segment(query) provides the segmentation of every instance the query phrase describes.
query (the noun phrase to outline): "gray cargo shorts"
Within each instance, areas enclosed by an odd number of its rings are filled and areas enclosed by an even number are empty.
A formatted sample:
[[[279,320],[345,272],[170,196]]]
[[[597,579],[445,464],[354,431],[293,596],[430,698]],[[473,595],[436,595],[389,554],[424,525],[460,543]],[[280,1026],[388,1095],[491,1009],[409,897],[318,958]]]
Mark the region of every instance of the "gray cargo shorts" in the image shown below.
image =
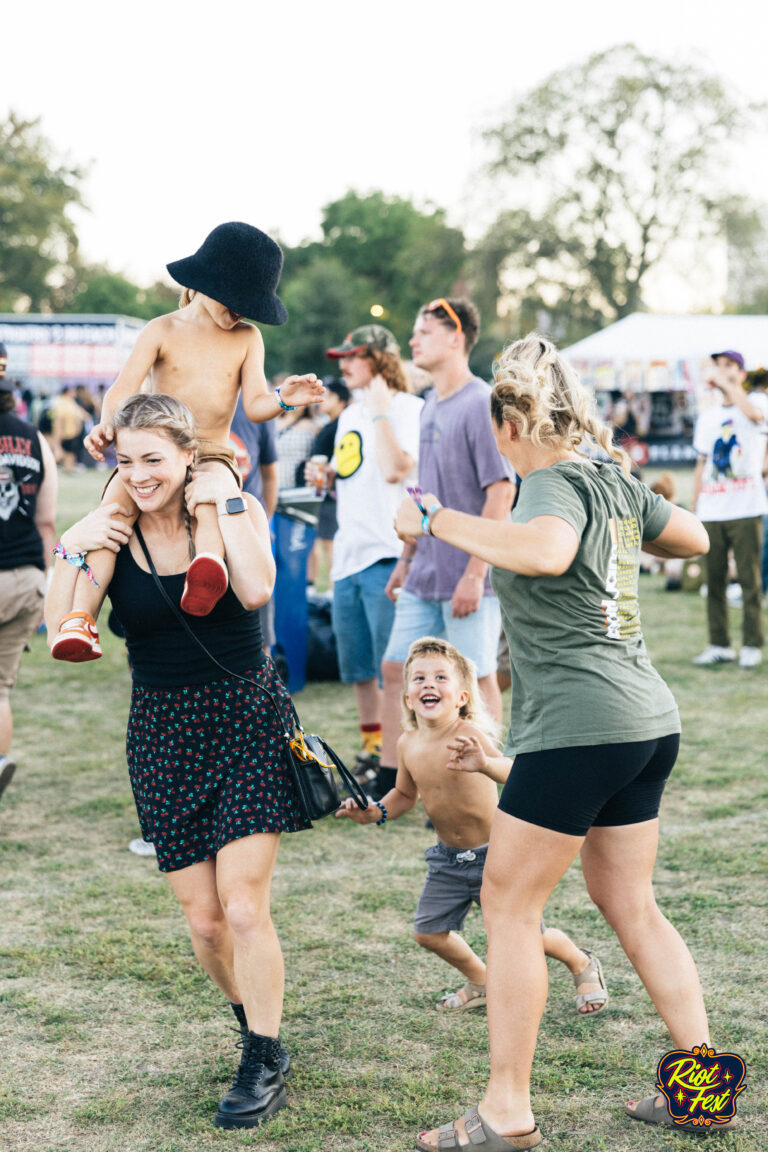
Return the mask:
[[[480,893],[488,844],[469,850],[461,850],[447,845],[439,841],[423,853],[429,869],[419,900],[414,920],[414,930],[419,933],[430,934],[461,930],[473,902],[480,905]]]

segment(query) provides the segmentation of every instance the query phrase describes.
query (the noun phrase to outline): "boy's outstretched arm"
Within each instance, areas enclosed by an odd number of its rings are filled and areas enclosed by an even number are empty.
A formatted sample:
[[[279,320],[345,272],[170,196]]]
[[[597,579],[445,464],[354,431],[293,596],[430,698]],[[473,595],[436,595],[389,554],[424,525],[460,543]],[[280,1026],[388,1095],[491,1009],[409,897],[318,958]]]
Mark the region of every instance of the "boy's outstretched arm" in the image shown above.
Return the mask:
[[[418,798],[418,792],[415,782],[405,766],[402,746],[403,736],[398,739],[398,767],[395,787],[382,797],[380,802],[386,809],[388,820],[395,819],[413,808]],[[335,817],[348,817],[360,824],[376,823],[382,819],[382,813],[376,802],[370,803],[367,809],[359,809],[352,798],[347,798],[336,812]]]
[[[140,333],[126,363],[113,384],[105,393],[99,423],[94,426],[84,441],[85,448],[97,461],[104,462],[104,452],[114,438],[114,430],[112,426],[112,416],[123,401],[140,391],[142,384],[158,358],[160,352],[162,328],[161,317],[149,322]]]
[[[272,419],[282,410],[278,397],[269,388],[264,369],[264,344],[260,331],[254,327],[251,334],[246,355],[241,368],[241,389],[245,414],[253,423],[259,423]],[[314,373],[301,376],[289,376],[280,386],[280,395],[285,405],[296,407],[320,402],[325,392],[324,386]]]
[[[448,768],[455,771],[474,772],[482,773],[501,785],[506,782],[513,763],[511,758],[499,754],[498,750],[484,733],[478,731],[473,734],[458,735],[446,745],[451,754],[447,763]]]

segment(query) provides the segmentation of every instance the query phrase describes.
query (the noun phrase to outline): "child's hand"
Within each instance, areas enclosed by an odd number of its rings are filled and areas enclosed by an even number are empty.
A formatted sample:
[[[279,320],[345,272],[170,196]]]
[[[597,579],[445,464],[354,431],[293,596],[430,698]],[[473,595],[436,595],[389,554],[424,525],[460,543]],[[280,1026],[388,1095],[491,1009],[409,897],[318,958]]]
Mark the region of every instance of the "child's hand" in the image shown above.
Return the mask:
[[[132,533],[132,527],[119,518],[120,514],[128,517],[131,513],[116,502],[100,506],[75,524],[62,535],[61,542],[66,550],[71,553],[92,551],[102,548],[107,548],[117,553],[128,540]]]
[[[104,422],[94,426],[88,435],[84,438],[84,446],[94,459],[100,462],[105,462],[104,452],[114,439],[114,429],[111,424]]]
[[[232,495],[232,482],[229,476],[219,474],[220,470],[195,471],[191,480],[185,487],[185,502],[190,515],[194,515],[196,506],[200,504],[216,504],[225,500]]]
[[[487,757],[477,737],[473,736],[457,736],[446,745],[451,753],[447,765],[450,770],[469,772],[483,772],[487,764]]]
[[[335,818],[342,818],[347,817],[360,824],[372,823],[381,817],[381,812],[375,805],[371,805],[366,809],[362,809],[358,807],[354,799],[350,797],[343,801],[335,813]]]
[[[290,376],[280,384],[280,396],[285,404],[295,407],[317,403],[324,397],[325,389],[322,383],[314,373],[310,373],[300,376],[296,375]]]

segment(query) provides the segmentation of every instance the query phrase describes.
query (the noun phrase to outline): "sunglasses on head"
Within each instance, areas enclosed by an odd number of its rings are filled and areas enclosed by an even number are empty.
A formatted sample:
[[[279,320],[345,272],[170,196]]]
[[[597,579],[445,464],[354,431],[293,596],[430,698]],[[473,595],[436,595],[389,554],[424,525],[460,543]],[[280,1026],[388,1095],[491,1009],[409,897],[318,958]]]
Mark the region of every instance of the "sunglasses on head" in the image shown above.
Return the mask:
[[[463,332],[462,324],[456,312],[445,298],[437,298],[427,305],[425,311],[429,313],[433,312],[440,308],[444,310],[455,325],[459,333]]]

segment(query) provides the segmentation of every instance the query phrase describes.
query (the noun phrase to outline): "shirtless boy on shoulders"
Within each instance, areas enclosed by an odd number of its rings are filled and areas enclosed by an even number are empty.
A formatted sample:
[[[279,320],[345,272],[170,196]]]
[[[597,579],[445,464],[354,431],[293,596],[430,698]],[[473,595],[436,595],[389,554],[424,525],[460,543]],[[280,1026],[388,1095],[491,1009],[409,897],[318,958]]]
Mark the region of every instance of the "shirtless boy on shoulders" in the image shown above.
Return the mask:
[[[276,292],[282,265],[282,250],[269,236],[248,224],[232,222],[215,227],[195,254],[167,265],[170,275],[184,287],[178,311],[150,321],[140,334],[122,371],[104,397],[101,419],[84,441],[89,452],[100,462],[114,437],[111,416],[125,399],[139,391],[149,377],[152,392],[169,394],[185,403],[194,415],[199,435],[197,470],[222,472],[227,478],[228,498],[216,504],[187,506],[198,522],[193,541],[194,559],[189,568],[181,607],[191,615],[207,615],[227,588],[228,578],[218,516],[242,512],[241,478],[228,437],[240,390],[246,415],[255,423],[271,419],[281,411],[320,400],[325,390],[315,374],[288,377],[276,391],[270,393],[264,371],[264,344],[260,331],[242,318],[280,326],[288,315]],[[64,557],[84,568],[78,578],[74,610],[63,619],[50,647],[54,658],[78,662],[97,658],[102,654],[92,610],[98,605],[97,585],[110,580],[116,553],[103,549],[86,556]],[[162,478],[149,460],[132,474],[129,489],[114,474],[106,487],[101,503],[118,503],[129,525],[133,525],[144,501],[154,493]]]
[[[494,814],[498,804],[498,784],[504,784],[512,765],[511,758],[500,755],[491,737],[493,726],[482,708],[474,665],[445,640],[425,637],[411,645],[403,674],[403,732],[398,741],[398,767],[395,787],[376,803],[363,810],[348,798],[335,814],[362,823],[384,823],[412,809],[420,796],[437,833],[437,843],[424,853],[429,868],[414,919],[415,941],[457,969],[468,981],[462,989],[444,996],[436,1006],[440,1011],[463,1012],[486,1005],[486,965],[459,933],[473,902],[479,905],[482,876]],[[592,952],[577,947],[564,932],[541,924],[544,953],[565,963],[575,980],[578,1013],[591,1014],[601,1010],[608,998],[600,962]]]

